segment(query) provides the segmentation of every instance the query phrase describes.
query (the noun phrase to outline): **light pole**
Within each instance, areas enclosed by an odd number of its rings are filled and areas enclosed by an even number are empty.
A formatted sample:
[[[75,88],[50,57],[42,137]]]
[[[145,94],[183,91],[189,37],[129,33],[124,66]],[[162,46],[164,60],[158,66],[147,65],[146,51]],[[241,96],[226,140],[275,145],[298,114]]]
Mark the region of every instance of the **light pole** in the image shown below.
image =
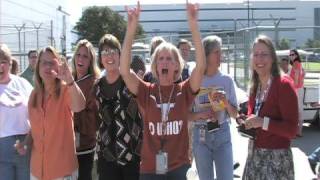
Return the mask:
[[[247,23],[249,29],[250,26],[250,0],[247,0],[245,5],[247,6]]]
[[[62,14],[63,12],[62,21],[62,31],[61,40],[61,44],[62,56],[63,54],[66,58],[66,15],[70,16],[70,14],[63,10],[61,6],[58,6],[57,10],[61,12]]]

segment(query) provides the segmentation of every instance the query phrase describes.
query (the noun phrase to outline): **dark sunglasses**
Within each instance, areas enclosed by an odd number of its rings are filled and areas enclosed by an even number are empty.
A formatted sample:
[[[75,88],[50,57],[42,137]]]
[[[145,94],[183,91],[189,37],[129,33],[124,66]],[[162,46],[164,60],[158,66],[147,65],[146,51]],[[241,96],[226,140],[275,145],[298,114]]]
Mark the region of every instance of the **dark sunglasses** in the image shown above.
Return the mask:
[[[291,54],[288,56],[295,56],[295,54]]]

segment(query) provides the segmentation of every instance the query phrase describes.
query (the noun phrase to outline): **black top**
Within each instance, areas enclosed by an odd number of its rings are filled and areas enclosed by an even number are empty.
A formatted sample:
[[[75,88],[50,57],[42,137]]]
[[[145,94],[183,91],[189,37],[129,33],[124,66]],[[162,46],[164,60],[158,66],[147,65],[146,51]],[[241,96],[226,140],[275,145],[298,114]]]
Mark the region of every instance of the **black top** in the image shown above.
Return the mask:
[[[125,84],[121,76],[113,83],[109,84],[103,76],[95,85],[95,91],[98,104],[98,118],[101,123],[98,132],[97,144],[98,146],[97,150],[99,157],[103,157],[108,161],[113,161],[121,165],[125,165],[131,161],[139,161],[142,139],[142,119],[138,109],[137,103],[125,85]]]

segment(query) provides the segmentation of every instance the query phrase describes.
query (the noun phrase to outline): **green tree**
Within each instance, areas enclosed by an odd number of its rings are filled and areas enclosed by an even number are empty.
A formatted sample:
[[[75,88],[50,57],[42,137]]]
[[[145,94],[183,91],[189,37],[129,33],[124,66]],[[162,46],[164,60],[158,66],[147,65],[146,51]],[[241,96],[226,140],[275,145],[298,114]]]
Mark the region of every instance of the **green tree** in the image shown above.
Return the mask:
[[[304,47],[307,48],[316,48],[312,51],[315,52],[319,53],[320,51],[320,40],[316,40],[308,39],[305,44]]]
[[[100,39],[103,35],[107,33],[112,34],[119,39],[120,42],[122,42],[124,38],[126,29],[126,22],[123,16],[116,12],[105,6],[97,7],[99,6],[91,6],[84,10],[81,17],[74,28],[79,34],[79,39],[83,39],[83,38],[87,39],[93,43],[93,44],[97,45]],[[140,24],[137,31],[137,37],[142,38],[144,32]]]
[[[279,43],[279,47],[278,48],[279,50],[283,50],[290,49],[290,40],[285,38],[282,38]]]

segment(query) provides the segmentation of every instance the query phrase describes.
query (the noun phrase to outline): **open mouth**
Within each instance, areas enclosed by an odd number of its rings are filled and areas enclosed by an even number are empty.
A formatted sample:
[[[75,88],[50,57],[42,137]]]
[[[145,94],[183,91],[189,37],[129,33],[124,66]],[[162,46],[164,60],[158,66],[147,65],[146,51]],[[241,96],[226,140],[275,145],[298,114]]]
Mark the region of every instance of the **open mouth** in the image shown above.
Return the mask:
[[[164,75],[168,74],[168,69],[162,69],[161,73]]]
[[[255,65],[259,68],[263,68],[264,66],[264,64],[257,64]]]
[[[114,64],[114,61],[110,60],[112,61],[107,61],[107,64]]]
[[[76,64],[80,67],[82,67],[84,65],[80,63]]]

